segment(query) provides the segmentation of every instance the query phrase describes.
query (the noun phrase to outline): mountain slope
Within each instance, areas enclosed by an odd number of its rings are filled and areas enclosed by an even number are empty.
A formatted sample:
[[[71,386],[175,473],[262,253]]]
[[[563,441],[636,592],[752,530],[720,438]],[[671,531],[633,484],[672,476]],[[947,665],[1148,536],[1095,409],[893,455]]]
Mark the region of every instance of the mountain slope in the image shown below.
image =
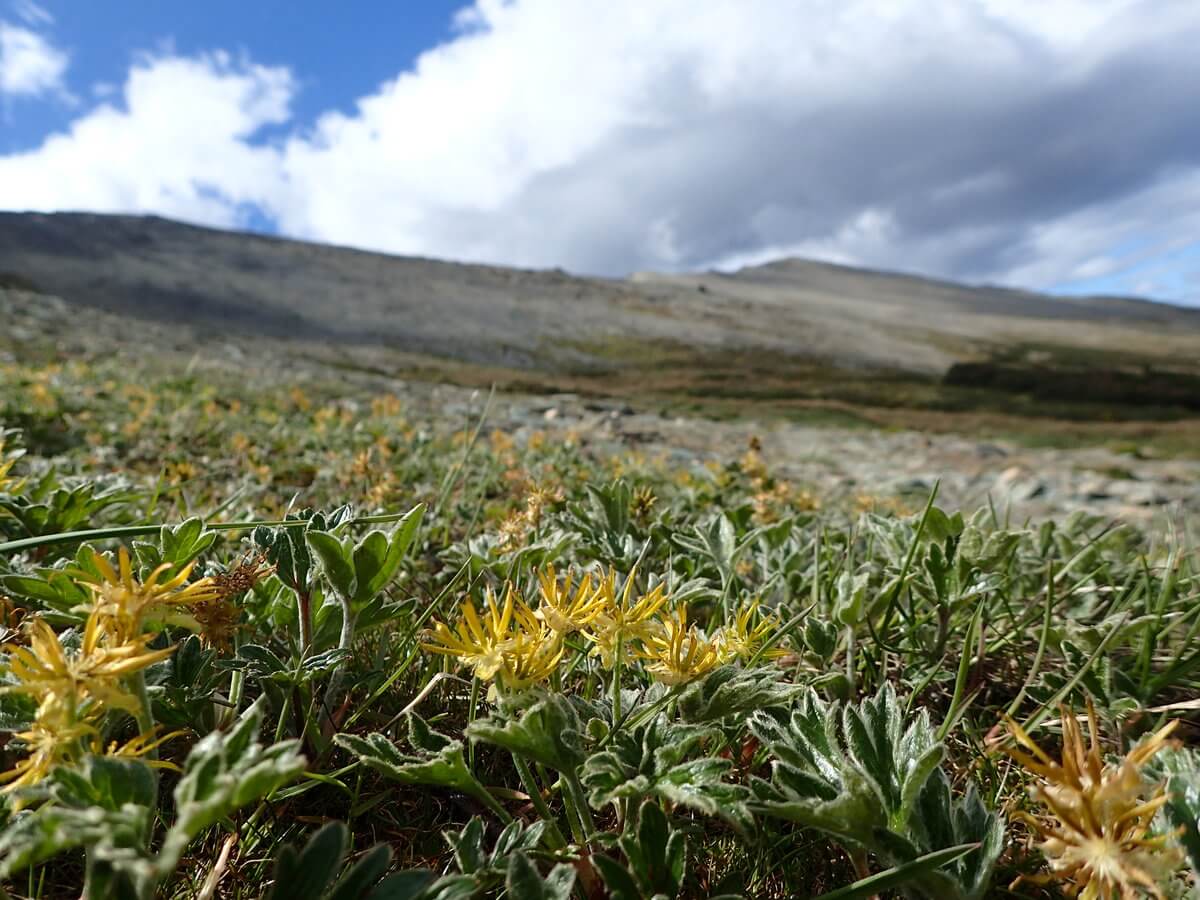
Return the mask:
[[[1065,299],[789,259],[728,274],[639,274],[625,280],[575,277],[559,271],[536,271],[400,257],[254,235],[206,229],[152,217],[0,213],[0,273],[11,273],[71,302],[129,316],[185,324],[203,333],[297,339],[387,368],[390,354],[415,355],[449,368],[459,363],[546,378],[558,386],[579,387],[572,379],[605,378],[604,388],[695,394],[825,397],[883,405],[932,402],[928,396],[874,396],[869,388],[844,395],[844,384],[859,377],[926,385],[947,383],[1028,393],[1028,379],[1052,380],[1065,372],[1104,373],[1129,385],[1152,372],[1146,390],[1160,392],[1164,378],[1174,386],[1166,406],[1185,396],[1200,373],[1200,311],[1116,298]],[[1028,377],[1015,388],[1005,373],[1014,367]]]

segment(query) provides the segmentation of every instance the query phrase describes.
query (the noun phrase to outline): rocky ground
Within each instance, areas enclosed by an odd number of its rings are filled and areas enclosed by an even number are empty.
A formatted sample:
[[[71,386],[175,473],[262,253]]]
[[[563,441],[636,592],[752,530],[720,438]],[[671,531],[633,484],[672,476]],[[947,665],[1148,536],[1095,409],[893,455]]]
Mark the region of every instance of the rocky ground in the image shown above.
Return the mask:
[[[1104,517],[1145,524],[1200,520],[1200,459],[1142,459],[1097,447],[1053,449],[1031,447],[1008,441],[979,441],[963,435],[931,435],[914,432],[798,425],[784,422],[722,422],[641,412],[621,403],[559,395],[548,397],[499,396],[493,400],[489,417],[496,427],[514,431],[537,429],[576,433],[586,442],[615,449],[632,446],[648,457],[662,456],[680,465],[709,460],[724,461],[743,454],[754,437],[762,445],[761,456],[772,472],[819,497],[892,499],[918,509],[936,482],[939,486],[939,503],[948,508],[974,508],[989,502],[1015,522],[1082,510]],[[481,394],[447,386],[411,387],[409,396],[420,393],[452,415],[467,419],[483,407]]]
[[[604,450],[630,449],[683,466],[706,461],[726,461],[743,455],[754,436],[762,446],[761,456],[771,472],[819,498],[874,498],[919,508],[937,482],[941,506],[971,508],[992,501],[999,514],[1017,521],[1083,510],[1100,516],[1148,525],[1168,522],[1200,523],[1200,452],[1169,458],[1147,458],[1134,446],[1121,453],[1099,446],[1046,449],[1015,441],[976,439],[964,434],[931,434],[905,430],[823,426],[749,417],[728,421],[662,414],[627,402],[563,394],[544,396],[499,393],[489,400],[485,392],[372,372],[335,370],[298,344],[200,333],[181,327],[131,321],[91,310],[81,317],[79,310],[51,297],[0,290],[0,360],[18,358],[42,346],[60,357],[78,354],[152,354],[188,365],[254,371],[259,378],[281,369],[300,377],[339,381],[349,402],[364,401],[376,392],[391,391],[406,397],[414,413],[472,424],[487,407],[488,427],[515,432],[538,430],[576,434],[580,440]]]

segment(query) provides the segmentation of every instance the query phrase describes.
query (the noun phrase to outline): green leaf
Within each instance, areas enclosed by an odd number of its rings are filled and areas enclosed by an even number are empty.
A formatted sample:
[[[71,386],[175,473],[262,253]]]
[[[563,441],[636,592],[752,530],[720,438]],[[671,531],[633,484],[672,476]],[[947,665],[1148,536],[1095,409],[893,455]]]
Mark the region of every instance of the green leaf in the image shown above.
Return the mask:
[[[387,845],[381,844],[370,849],[360,857],[338,881],[332,892],[328,896],[328,900],[361,900],[371,887],[384,875],[392,857],[392,851]]]
[[[348,844],[348,830],[342,822],[331,822],[317,831],[298,854],[291,845],[283,847],[276,859],[273,875],[273,886],[266,896],[266,900],[320,900],[335,877],[342,864]]]
[[[523,852],[515,852],[510,857],[506,885],[508,896],[516,900],[569,900],[575,881],[576,874],[573,865],[562,863],[554,867],[544,879],[533,864]]]
[[[319,561],[321,568],[329,582],[340,595],[346,598],[355,597],[357,582],[349,539],[343,541],[328,532],[311,529],[305,532],[305,540]]]
[[[366,900],[425,900],[425,898],[442,897],[441,893],[432,893],[428,890],[436,877],[434,873],[427,870],[407,870],[387,877],[373,890],[366,896]],[[464,894],[449,894],[445,896],[469,897],[470,893]]]
[[[483,820],[477,816],[472,818],[461,832],[448,831],[443,834],[453,853],[456,865],[463,874],[474,874],[485,867],[486,860],[482,846],[483,834]]]
[[[1151,763],[1151,777],[1166,780],[1170,798],[1161,815],[1165,818],[1170,828],[1177,831],[1176,840],[1185,852],[1194,873],[1200,874],[1200,752],[1192,748],[1177,748],[1167,747],[1159,752]]]
[[[185,761],[183,774],[174,791],[177,820],[166,834],[158,864],[163,877],[173,871],[189,842],[207,828],[239,808],[264,797],[295,778],[305,769],[305,759],[298,752],[298,742],[289,740],[264,747],[256,738],[262,721],[265,698],[260,699],[247,709],[227,733],[212,732],[197,743]]]
[[[924,710],[907,723],[893,688],[886,684],[877,694],[856,705],[827,704],[814,693],[807,694],[786,722],[780,717],[758,712],[751,720],[749,728],[774,756],[771,782],[751,778],[755,810],[823,830],[848,845],[881,853],[896,845],[892,838],[929,851],[974,840],[984,841],[983,835],[941,843],[918,840],[922,829],[940,829],[940,839],[954,835],[955,807],[949,806],[939,812],[946,821],[929,823],[930,812],[924,807],[925,787],[938,772],[944,750]]]
[[[682,886],[686,856],[686,839],[684,834],[672,828],[666,815],[656,802],[647,799],[639,809],[635,824],[630,821],[618,841],[629,862],[629,867],[645,895],[677,896]]]
[[[353,549],[352,558],[355,577],[355,589],[352,599],[356,602],[365,602],[373,598],[379,591],[393,576],[401,561],[399,554],[389,554],[390,544],[385,534],[380,531],[371,531]]]
[[[775,707],[787,706],[806,689],[802,686],[783,682],[775,670],[763,669],[740,670],[732,666],[723,666],[687,686],[678,697],[677,704],[681,719],[694,723],[707,723],[720,721],[729,717],[745,718],[755,711]]]
[[[590,859],[599,872],[609,891],[610,900],[641,900],[645,896],[633,876],[626,868],[616,861],[602,854],[594,854]]]
[[[481,817],[473,817],[461,831],[448,830],[443,832],[443,837],[452,851],[457,866],[460,872],[475,879],[477,890],[489,890],[503,882],[513,853],[534,850],[540,842],[546,826],[546,822],[538,821],[527,828],[519,821],[510,822],[501,832],[490,849],[485,844],[485,823]]]
[[[417,533],[426,507],[422,504],[415,507],[400,520],[390,538],[380,531],[371,532],[354,548],[353,559],[356,581],[356,588],[353,598],[356,603],[365,603],[374,598],[394,577]]]
[[[932,852],[911,861],[859,880],[845,887],[821,895],[817,900],[855,900],[859,898],[876,896],[887,890],[898,888],[911,883],[923,875],[955,861],[979,848],[979,844],[967,844]]]
[[[550,694],[527,709],[517,718],[504,719],[498,716],[472,722],[465,731],[471,739],[488,742],[525,758],[561,772],[573,773],[584,763],[583,727],[576,710],[567,698],[557,694]]]
[[[343,733],[335,736],[335,743],[348,751],[364,764],[397,782],[410,785],[432,785],[454,789],[475,797],[507,820],[510,819],[496,800],[472,774],[465,760],[463,744],[431,730],[420,716],[409,714],[410,742],[417,754],[405,754],[385,735],[376,733],[360,736]]]
[[[722,780],[732,766],[731,761],[702,754],[694,759],[686,759],[705,739],[717,739],[719,731],[701,726],[672,723],[662,714],[648,724],[614,734],[609,748],[589,756],[582,767],[581,780],[589,792],[589,802],[597,808],[624,800],[639,802],[646,798],[656,797],[697,810],[707,815],[719,815],[744,832],[752,827],[752,820],[746,804],[747,795],[743,787]]]
[[[0,834],[0,882],[7,881],[20,871],[78,847],[96,847],[106,841],[117,846],[127,843],[135,844],[147,828],[149,809],[133,807],[116,812],[100,808],[76,809],[47,803],[33,811],[19,813],[7,822]]]
[[[855,847],[868,846],[874,829],[886,825],[886,813],[878,793],[868,777],[843,754],[838,736],[836,705],[827,705],[813,692],[809,692],[786,721],[761,712],[752,717],[749,726],[752,733],[774,756],[771,782],[752,777],[751,788],[755,796],[754,810],[822,830]]]

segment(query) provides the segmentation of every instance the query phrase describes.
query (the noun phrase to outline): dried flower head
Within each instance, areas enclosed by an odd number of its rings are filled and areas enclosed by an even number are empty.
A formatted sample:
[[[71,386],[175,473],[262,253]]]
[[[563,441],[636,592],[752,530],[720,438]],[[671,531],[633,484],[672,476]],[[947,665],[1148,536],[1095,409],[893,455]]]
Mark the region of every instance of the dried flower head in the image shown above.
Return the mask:
[[[191,616],[198,623],[201,638],[205,645],[223,651],[229,651],[239,626],[241,608],[232,601],[253,589],[259,582],[273,573],[275,569],[262,553],[247,553],[233,568],[226,572],[210,576],[214,596],[194,602],[191,606]]]
[[[18,636],[17,630],[20,626],[26,613],[26,609],[16,601],[4,594],[0,594],[0,636],[7,644]]]
[[[1062,712],[1063,738],[1061,758],[1058,762],[1045,753],[1015,721],[1007,720],[1006,726],[1021,748],[1005,751],[1040,780],[1030,788],[1032,797],[1047,808],[1047,816],[1021,816],[1041,839],[1040,847],[1048,860],[1052,875],[1068,895],[1091,900],[1125,900],[1141,896],[1164,897],[1162,887],[1181,861],[1177,851],[1167,845],[1168,835],[1149,835],[1155,812],[1169,800],[1163,785],[1150,784],[1142,776],[1141,767],[1167,744],[1167,739],[1178,722],[1172,722],[1142,742],[1115,764],[1102,762],[1095,709],[1089,699],[1087,714],[1091,746],[1086,746],[1078,720],[1064,708]]]
[[[536,528],[540,525],[542,514],[546,508],[562,502],[565,496],[561,487],[545,485],[533,485],[528,490],[525,497],[525,517],[530,526]]]
[[[275,567],[269,564],[265,555],[261,553],[247,553],[233,568],[226,572],[211,576],[210,581],[215,594],[215,599],[226,600],[241,596],[251,590],[261,581],[274,573]]]

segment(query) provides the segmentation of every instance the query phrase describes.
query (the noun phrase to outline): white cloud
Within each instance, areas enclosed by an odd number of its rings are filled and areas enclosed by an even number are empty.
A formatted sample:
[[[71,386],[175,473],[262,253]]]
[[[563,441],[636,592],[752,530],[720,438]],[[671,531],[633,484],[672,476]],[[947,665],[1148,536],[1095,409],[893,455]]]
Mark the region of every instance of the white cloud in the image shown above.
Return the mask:
[[[1162,175],[1163,155],[1177,154],[1200,128],[1188,88],[1200,26],[1200,7],[1186,0],[972,0],[738,0],[719,2],[616,0],[602,5],[551,0],[482,0],[458,18],[463,33],[360,102],[353,115],[331,114],[288,143],[283,164],[292,189],[275,213],[287,233],[386,250],[601,272],[732,264],[789,252],[848,262],[1042,286],[1055,283],[1108,248],[1045,235],[1071,232],[1111,205],[1140,195]],[[1107,238],[1119,243],[1132,223],[1165,231],[1174,225],[1139,205],[1139,216],[1109,225]],[[1200,146],[1174,168],[1200,172]]]
[[[144,58],[134,65],[123,88],[120,105],[103,103],[75,121],[66,133],[54,135],[33,151],[0,157],[0,195],[6,208],[31,210],[80,209],[104,212],[153,212],[213,225],[238,225],[245,205],[270,206],[278,205],[280,158],[275,148],[254,145],[253,139],[263,127],[287,121],[294,85],[289,70],[236,62],[224,53],[197,58]]]
[[[0,204],[17,207],[154,211],[215,223],[237,222],[245,204],[255,204],[287,234],[381,250],[608,273],[756,261],[781,253],[1041,287],[1121,268],[1114,249],[1138,234],[1155,248],[1194,225],[1200,169],[1200,118],[1190,86],[1200,80],[1200,3],[1183,0],[613,0],[481,0],[458,16],[452,38],[358,100],[352,112],[331,112],[308,124],[287,121],[294,84],[289,73],[214,56],[191,60],[167,54],[135,64],[118,103],[102,103],[30,154],[0,159]],[[291,135],[277,144],[262,141],[260,128],[287,122]]]
[[[67,53],[57,47],[46,37],[33,30],[0,20],[0,96],[17,97],[34,97],[52,94],[66,95],[63,78],[70,62]],[[31,5],[30,10],[41,9]]]

